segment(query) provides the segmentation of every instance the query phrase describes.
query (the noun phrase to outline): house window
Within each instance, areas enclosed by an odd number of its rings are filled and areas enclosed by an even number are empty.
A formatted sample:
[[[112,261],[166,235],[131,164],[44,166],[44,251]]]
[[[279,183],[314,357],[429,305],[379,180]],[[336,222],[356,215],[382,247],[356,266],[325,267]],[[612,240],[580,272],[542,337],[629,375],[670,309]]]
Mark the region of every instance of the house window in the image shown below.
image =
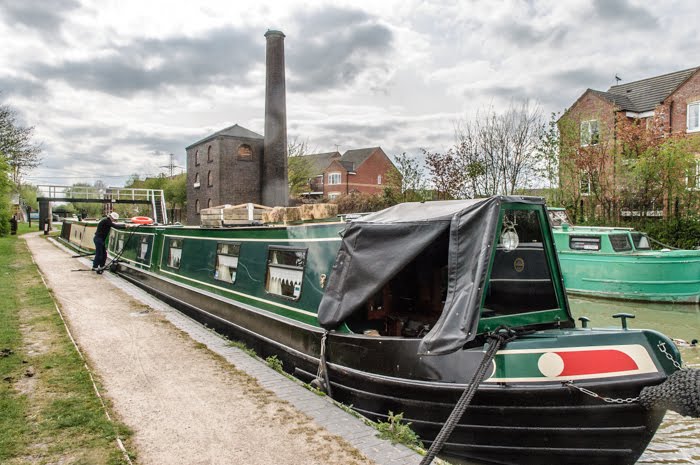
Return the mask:
[[[217,243],[217,254],[214,279],[230,283],[234,283],[236,279],[238,260],[240,253],[240,243]]]
[[[597,120],[590,120],[588,121],[582,121],[580,129],[581,135],[581,146],[597,145],[599,142],[599,128]]]
[[[575,250],[587,250],[596,251],[600,250],[600,236],[572,236],[569,240],[569,245],[570,249]]]
[[[200,151],[196,150],[194,156],[195,166],[198,166],[200,163],[199,156],[199,152]]]
[[[339,172],[334,172],[332,173],[328,173],[328,184],[331,185],[337,185],[341,184],[341,173]]]
[[[300,297],[303,278],[303,274],[306,258],[307,249],[299,249],[284,247],[270,247],[268,250],[266,289],[269,293],[278,295],[296,300]]]
[[[212,173],[210,170],[208,173],[208,186],[211,187],[213,186],[213,178]]]
[[[333,200],[337,199],[340,195],[340,193],[338,192],[332,192],[328,194],[328,198],[329,200]]]
[[[687,132],[691,132],[700,131],[700,102],[694,102],[687,105]]]
[[[199,188],[200,186],[200,180],[199,173],[195,173],[195,176],[193,186],[195,188]]]
[[[689,171],[686,179],[687,189],[700,189],[700,159],[696,159],[693,166]]]
[[[237,158],[240,160],[251,160],[252,158],[252,149],[250,145],[246,144],[243,144],[237,148]]]
[[[196,214],[199,214],[200,212],[200,204],[199,199],[196,199],[195,202],[195,210]]]
[[[179,239],[170,239],[169,243],[169,247],[168,258],[167,266],[171,268],[179,269],[181,261],[183,240]]]
[[[379,175],[377,177],[377,184],[380,185],[382,184],[382,177],[383,176]]]
[[[212,162],[213,160],[212,148],[210,144],[207,149],[207,160],[208,162]]]

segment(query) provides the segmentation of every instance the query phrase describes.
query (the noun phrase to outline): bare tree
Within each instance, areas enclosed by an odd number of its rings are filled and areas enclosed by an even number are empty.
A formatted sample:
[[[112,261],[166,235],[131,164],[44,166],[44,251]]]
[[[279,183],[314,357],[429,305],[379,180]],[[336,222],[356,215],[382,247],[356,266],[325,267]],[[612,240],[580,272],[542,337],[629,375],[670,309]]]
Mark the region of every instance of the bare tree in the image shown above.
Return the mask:
[[[41,146],[32,141],[34,127],[25,127],[18,124],[15,111],[8,106],[4,105],[0,105],[0,155],[5,158],[10,169],[10,178],[17,188],[21,187],[22,177],[30,170],[39,166],[40,162]]]
[[[459,121],[455,126],[456,143],[453,150],[457,159],[452,168],[462,170],[465,178],[460,195],[467,197],[478,197],[502,194],[513,194],[519,189],[534,186],[534,179],[537,175],[538,151],[545,128],[541,113],[537,106],[531,107],[528,101],[517,106],[512,103],[504,113],[498,113],[492,108],[479,111],[473,121]]]

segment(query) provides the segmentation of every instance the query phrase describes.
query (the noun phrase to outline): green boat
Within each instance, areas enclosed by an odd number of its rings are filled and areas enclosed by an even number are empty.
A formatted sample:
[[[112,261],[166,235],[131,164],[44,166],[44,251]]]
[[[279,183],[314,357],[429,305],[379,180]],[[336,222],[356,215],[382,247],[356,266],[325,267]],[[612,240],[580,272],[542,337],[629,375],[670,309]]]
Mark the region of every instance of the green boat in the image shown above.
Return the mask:
[[[548,210],[565,285],[568,293],[612,299],[696,304],[700,302],[700,250],[672,250],[667,248],[652,251],[651,241],[646,234],[629,228],[572,226],[563,208],[550,208]]]
[[[401,412],[427,446],[433,444],[461,396],[471,388],[476,392],[464,415],[447,424],[454,427],[441,453],[481,463],[517,465],[565,464],[631,465],[641,455],[674,399],[684,414],[699,414],[682,408],[687,397],[699,399],[698,372],[680,369],[680,354],[669,338],[653,330],[628,329],[623,315],[620,329],[577,328],[570,312],[543,200],[523,197],[495,197],[490,199],[403,204],[350,221],[291,225],[252,224],[226,228],[185,227],[158,225],[113,229],[108,242],[111,270],[194,318],[253,349],[262,357],[277,356],[286,371],[305,382],[313,383],[369,419],[387,421],[389,412]],[[689,374],[695,384],[676,381]],[[66,223],[66,229],[83,227],[78,223]]]

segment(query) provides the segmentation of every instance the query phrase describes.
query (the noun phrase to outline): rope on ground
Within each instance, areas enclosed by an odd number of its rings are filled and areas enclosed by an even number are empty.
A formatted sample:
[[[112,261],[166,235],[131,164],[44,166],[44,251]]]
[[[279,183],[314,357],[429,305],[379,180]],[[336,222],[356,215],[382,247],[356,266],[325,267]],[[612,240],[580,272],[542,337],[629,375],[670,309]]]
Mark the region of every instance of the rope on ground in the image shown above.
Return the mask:
[[[103,398],[100,393],[95,381],[92,371],[88,365],[84,356],[72,334],[62,313],[56,301],[52,295],[52,299],[55,308],[58,314],[61,319],[65,329],[80,358],[84,361],[84,366],[88,374],[96,394],[100,402],[107,419],[112,423],[114,423],[108,410]],[[126,461],[129,465],[133,465],[128,453],[120,437],[116,428],[115,429],[115,434],[117,446],[121,451]],[[44,275],[35,261],[33,255],[30,254],[32,262],[36,267],[42,281],[46,288],[49,289],[49,286],[45,279]]]
[[[440,451],[451,434],[467,408],[481,383],[485,378],[487,370],[496,354],[498,350],[509,342],[517,337],[516,333],[509,328],[501,327],[488,335],[488,348],[484,356],[471,381],[461,396],[447,420],[431,445],[427,453],[423,458],[419,465],[429,465],[434,459]]]

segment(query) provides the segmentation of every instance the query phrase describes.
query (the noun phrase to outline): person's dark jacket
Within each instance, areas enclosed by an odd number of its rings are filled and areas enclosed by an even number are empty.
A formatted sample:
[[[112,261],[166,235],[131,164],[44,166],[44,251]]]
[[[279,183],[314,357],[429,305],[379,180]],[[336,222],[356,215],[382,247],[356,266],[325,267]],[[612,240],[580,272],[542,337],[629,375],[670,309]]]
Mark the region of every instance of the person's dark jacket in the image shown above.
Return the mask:
[[[98,222],[96,233],[95,231],[95,236],[104,239],[108,236],[111,228],[113,227],[117,227],[109,215]]]

